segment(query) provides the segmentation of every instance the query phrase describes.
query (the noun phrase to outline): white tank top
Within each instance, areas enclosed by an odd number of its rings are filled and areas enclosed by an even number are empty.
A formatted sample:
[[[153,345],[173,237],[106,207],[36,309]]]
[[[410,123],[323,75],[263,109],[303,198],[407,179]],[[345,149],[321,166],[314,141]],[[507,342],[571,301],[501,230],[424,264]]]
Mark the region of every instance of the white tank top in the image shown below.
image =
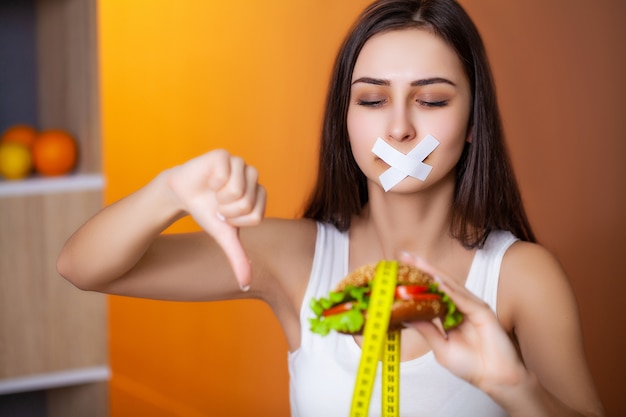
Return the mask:
[[[349,417],[352,394],[361,353],[360,348],[351,336],[332,332],[324,337],[310,332],[308,318],[314,316],[309,307],[310,298],[324,296],[335,287],[336,283],[348,274],[349,244],[348,234],[340,232],[330,224],[318,224],[318,233],[312,270],[300,313],[301,325],[301,348],[289,353],[290,393],[291,413],[293,417]],[[458,378],[437,363],[431,351],[421,357],[401,363],[400,374],[400,416],[450,417],[457,416],[501,417],[508,415],[489,396],[465,381]],[[483,248],[476,252],[466,283],[467,288],[486,302],[496,311],[497,291],[501,261],[506,250],[516,239],[511,233],[499,231],[490,234]],[[380,363],[370,405],[370,416],[381,416],[381,373]]]

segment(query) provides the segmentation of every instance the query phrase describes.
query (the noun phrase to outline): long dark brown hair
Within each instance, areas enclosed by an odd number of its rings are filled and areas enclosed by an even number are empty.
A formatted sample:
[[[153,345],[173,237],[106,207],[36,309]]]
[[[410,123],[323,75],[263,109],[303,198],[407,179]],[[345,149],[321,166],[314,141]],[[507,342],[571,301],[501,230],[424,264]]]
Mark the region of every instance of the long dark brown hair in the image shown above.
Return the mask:
[[[453,0],[378,0],[365,9],[353,26],[338,53],[331,76],[322,130],[317,182],[304,213],[304,217],[333,224],[340,230],[348,230],[353,215],[359,214],[368,200],[367,181],[353,157],[348,138],[347,116],[352,74],[358,56],[365,42],[374,35],[382,32],[412,28],[427,28],[440,37],[455,50],[461,61],[470,83],[472,98],[472,110],[468,128],[471,135],[471,143],[467,143],[456,168],[456,182],[452,210],[451,235],[468,248],[481,247],[491,230],[508,230],[523,240],[536,241],[528,221],[506,148],[493,79],[482,40],[475,25],[462,7]]]

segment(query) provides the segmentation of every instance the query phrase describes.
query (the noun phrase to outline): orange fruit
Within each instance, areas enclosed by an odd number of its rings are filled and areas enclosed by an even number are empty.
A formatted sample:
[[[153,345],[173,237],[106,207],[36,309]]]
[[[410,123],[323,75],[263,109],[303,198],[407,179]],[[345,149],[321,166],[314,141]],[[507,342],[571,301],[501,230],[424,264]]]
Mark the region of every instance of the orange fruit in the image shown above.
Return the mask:
[[[28,147],[20,143],[8,142],[0,142],[0,175],[9,180],[15,180],[24,178],[28,176],[32,170],[32,159],[30,151]]]
[[[19,143],[24,145],[28,147],[31,147],[37,137],[38,133],[36,129],[30,125],[24,124],[17,124],[7,128],[3,133],[0,142],[4,142]]]
[[[32,148],[33,164],[37,173],[44,176],[56,176],[69,173],[75,166],[77,162],[78,153],[77,144],[74,138],[68,132],[58,129],[42,131],[33,143]]]

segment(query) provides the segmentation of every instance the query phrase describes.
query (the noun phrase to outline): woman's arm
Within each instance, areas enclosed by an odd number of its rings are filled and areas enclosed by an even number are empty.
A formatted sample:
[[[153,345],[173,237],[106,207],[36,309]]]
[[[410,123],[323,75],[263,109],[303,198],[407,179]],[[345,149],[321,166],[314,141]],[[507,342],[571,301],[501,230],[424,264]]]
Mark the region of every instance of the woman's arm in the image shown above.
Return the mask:
[[[502,303],[503,309],[499,319],[512,329],[518,342],[525,366],[530,375],[528,389],[535,393],[539,406],[544,403],[553,407],[552,415],[571,415],[602,416],[603,412],[585,356],[577,304],[566,275],[556,258],[543,247],[527,242],[518,242],[512,246],[505,255],[502,266],[498,303]]]
[[[444,335],[431,323],[411,323],[429,342],[438,361],[456,375],[475,385],[489,395],[513,416],[602,416],[603,412],[587,367],[583,351],[576,307],[564,274],[552,256],[537,245],[519,242],[508,251],[503,262],[498,300],[498,311],[503,322],[510,321],[521,350],[522,358],[498,319],[488,305],[469,292],[464,286],[442,274],[423,260],[404,258],[437,277],[442,290],[449,294],[466,317],[463,324]]]
[[[213,151],[162,173],[142,189],[103,209],[88,221],[70,237],[57,260],[59,273],[80,288],[117,294],[164,299],[193,299],[220,298],[226,294],[236,295],[237,286],[233,275],[234,271],[241,285],[248,285],[251,278],[249,262],[239,239],[239,227],[259,224],[263,216],[265,201],[264,189],[257,183],[256,170],[224,151]],[[169,225],[187,214],[193,215],[195,220],[208,232],[177,235],[161,234]]]

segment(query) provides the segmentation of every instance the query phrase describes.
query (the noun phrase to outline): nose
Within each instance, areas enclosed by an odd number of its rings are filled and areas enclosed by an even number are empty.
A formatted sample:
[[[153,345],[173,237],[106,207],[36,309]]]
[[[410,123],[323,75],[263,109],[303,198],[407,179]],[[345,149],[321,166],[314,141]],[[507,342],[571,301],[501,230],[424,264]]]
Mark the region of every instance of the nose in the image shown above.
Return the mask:
[[[389,139],[396,141],[408,141],[416,137],[416,130],[410,115],[410,110],[403,104],[398,103],[397,105],[393,107],[390,117],[387,135]]]

